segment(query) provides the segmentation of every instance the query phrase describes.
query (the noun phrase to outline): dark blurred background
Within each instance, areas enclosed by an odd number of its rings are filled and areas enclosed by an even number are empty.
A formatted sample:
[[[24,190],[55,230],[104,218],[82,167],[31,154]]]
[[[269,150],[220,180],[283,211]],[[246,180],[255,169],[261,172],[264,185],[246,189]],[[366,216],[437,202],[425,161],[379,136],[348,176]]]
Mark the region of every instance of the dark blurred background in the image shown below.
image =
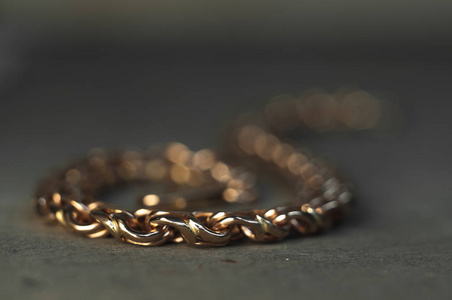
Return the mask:
[[[413,1],[158,1],[17,1],[0,1],[0,231],[1,235],[0,288],[7,298],[59,299],[63,298],[139,296],[205,298],[249,298],[272,299],[276,297],[407,299],[407,297],[450,299],[452,233],[450,176],[451,158],[452,2],[419,0]],[[261,108],[271,97],[284,93],[296,95],[307,89],[317,87],[331,91],[345,85],[355,85],[371,93],[392,109],[392,122],[383,129],[365,133],[302,137],[298,141],[336,160],[358,187],[358,204],[351,218],[340,227],[318,237],[291,240],[269,245],[240,245],[218,249],[171,245],[160,248],[143,248],[120,244],[111,239],[88,240],[44,224],[35,216],[29,200],[39,178],[53,168],[93,147],[144,146],[161,142],[180,141],[197,150],[220,143],[222,125],[240,113]]]

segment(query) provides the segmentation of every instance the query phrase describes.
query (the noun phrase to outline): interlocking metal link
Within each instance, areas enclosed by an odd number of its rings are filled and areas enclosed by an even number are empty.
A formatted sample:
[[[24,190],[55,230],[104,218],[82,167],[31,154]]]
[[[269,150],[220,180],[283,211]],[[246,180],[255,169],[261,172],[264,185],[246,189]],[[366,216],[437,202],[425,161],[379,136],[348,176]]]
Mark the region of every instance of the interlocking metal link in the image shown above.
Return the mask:
[[[273,242],[295,234],[308,235],[317,233],[339,221],[349,209],[352,196],[351,186],[337,171],[333,166],[321,158],[279,140],[283,132],[302,125],[318,131],[340,128],[364,129],[371,128],[379,118],[379,105],[370,95],[361,91],[341,91],[334,94],[317,92],[307,93],[298,99],[284,94],[270,102],[263,112],[252,117],[240,118],[234,125],[225,139],[226,145],[220,153],[239,167],[233,167],[219,160],[212,150],[190,151],[185,145],[174,143],[144,151],[126,151],[108,152],[98,149],[92,150],[86,157],[53,172],[41,182],[36,193],[37,212],[49,220],[60,224],[69,230],[91,238],[112,236],[124,242],[145,246],[157,246],[170,242],[184,242],[197,245],[223,246],[234,240],[245,238],[257,242]],[[280,178],[292,188],[294,198],[289,205],[267,209],[232,212],[196,212],[185,211],[194,201],[209,204],[211,199],[220,198],[228,202],[249,203],[256,199],[255,177],[248,169],[265,170]],[[153,194],[144,195],[141,201],[142,208],[135,211],[127,211],[96,200],[97,196],[105,190],[121,185],[148,181],[157,182],[166,186],[171,192],[159,195]]]

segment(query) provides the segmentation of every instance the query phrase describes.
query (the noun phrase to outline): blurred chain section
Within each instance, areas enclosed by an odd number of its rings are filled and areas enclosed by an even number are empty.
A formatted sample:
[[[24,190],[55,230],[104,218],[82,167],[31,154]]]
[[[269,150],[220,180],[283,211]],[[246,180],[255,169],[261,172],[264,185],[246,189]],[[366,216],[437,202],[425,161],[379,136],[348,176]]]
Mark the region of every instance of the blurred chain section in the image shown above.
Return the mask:
[[[225,137],[225,147],[218,152],[238,167],[233,167],[220,160],[214,152],[207,149],[194,152],[178,142],[144,151],[125,151],[109,152],[99,149],[91,150],[86,157],[52,173],[41,182],[36,193],[37,212],[50,221],[59,223],[70,230],[92,238],[102,237],[111,235],[122,241],[143,246],[155,246],[170,242],[183,242],[199,245],[223,246],[233,240],[245,238],[259,242],[277,241],[294,234],[308,235],[318,233],[342,219],[349,209],[352,198],[351,186],[332,165],[320,157],[299,149],[294,145],[281,141],[284,133],[301,126],[321,132],[340,129],[363,130],[373,128],[379,119],[381,107],[377,100],[364,91],[343,89],[331,94],[318,91],[310,91],[297,98],[289,95],[281,95],[271,100],[262,111],[238,118]],[[209,212],[187,211],[194,204],[208,205],[215,199],[221,199],[233,203],[251,203],[257,196],[255,177],[245,166],[255,165],[268,170],[288,184],[294,193],[294,197],[289,204],[268,209],[255,209],[233,212]],[[127,211],[96,200],[101,192],[123,184],[148,181],[166,183],[170,192],[163,194],[146,194],[140,201],[141,208],[135,211]]]

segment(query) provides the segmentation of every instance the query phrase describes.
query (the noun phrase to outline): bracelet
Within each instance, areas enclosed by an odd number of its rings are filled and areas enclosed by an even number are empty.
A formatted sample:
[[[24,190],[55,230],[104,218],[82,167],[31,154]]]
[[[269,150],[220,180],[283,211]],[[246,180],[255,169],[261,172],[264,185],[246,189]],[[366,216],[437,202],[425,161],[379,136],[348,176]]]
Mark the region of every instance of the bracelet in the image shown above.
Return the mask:
[[[278,241],[290,235],[309,235],[318,233],[341,220],[349,209],[352,198],[351,186],[331,163],[305,150],[296,149],[292,144],[280,140],[283,133],[302,125],[321,132],[339,128],[366,129],[373,127],[379,118],[380,110],[378,102],[364,91],[342,91],[331,94],[316,91],[303,94],[299,99],[285,94],[272,100],[263,111],[251,116],[241,117],[231,126],[223,140],[224,145],[218,153],[208,149],[193,152],[181,143],[173,143],[143,151],[108,151],[97,149],[90,151],[87,156],[52,172],[38,184],[35,198],[38,213],[51,222],[58,223],[70,230],[91,238],[113,236],[121,241],[144,246],[156,246],[171,242],[183,242],[199,245],[223,246],[234,240],[246,238],[258,242]],[[294,196],[290,204],[264,209],[255,209],[227,212],[185,211],[195,203],[207,205],[215,199],[221,199],[230,203],[252,203],[258,196],[253,169],[267,172],[279,178],[291,188]],[[117,186],[151,181],[162,184],[171,192],[164,194],[150,194],[142,196],[139,210],[129,211],[95,199],[100,193]],[[229,164],[218,158],[226,158]]]

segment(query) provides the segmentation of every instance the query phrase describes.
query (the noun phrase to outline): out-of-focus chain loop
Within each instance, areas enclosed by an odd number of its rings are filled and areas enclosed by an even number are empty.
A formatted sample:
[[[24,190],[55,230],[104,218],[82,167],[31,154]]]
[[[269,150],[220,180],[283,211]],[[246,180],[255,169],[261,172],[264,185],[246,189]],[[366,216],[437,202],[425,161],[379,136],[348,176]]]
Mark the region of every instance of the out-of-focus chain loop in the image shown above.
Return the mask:
[[[144,151],[128,151],[108,152],[95,148],[86,157],[52,173],[41,182],[36,193],[36,201],[39,214],[75,232],[91,238],[105,237],[110,235],[122,241],[143,246],[158,246],[172,241],[200,245],[223,246],[236,239],[246,238],[258,242],[278,241],[291,234],[297,233],[307,235],[318,233],[341,219],[349,209],[352,196],[351,187],[331,164],[318,157],[280,140],[283,132],[302,125],[320,132],[339,128],[368,129],[375,125],[379,117],[380,109],[378,102],[364,91],[341,91],[331,94],[316,91],[303,94],[300,98],[283,95],[272,100],[262,112],[251,117],[239,118],[226,137],[227,145],[222,151],[240,167],[233,167],[219,160],[213,152],[207,149],[193,152],[182,144],[174,143]],[[208,199],[221,198],[228,202],[249,203],[257,197],[254,175],[241,165],[258,165],[281,177],[294,188],[295,198],[291,204],[263,210],[253,210],[237,212],[190,212],[184,210],[194,201],[209,203]],[[96,200],[97,195],[105,190],[124,183],[150,181],[166,184],[172,192],[165,194],[147,194],[141,200],[141,209],[131,212]]]

